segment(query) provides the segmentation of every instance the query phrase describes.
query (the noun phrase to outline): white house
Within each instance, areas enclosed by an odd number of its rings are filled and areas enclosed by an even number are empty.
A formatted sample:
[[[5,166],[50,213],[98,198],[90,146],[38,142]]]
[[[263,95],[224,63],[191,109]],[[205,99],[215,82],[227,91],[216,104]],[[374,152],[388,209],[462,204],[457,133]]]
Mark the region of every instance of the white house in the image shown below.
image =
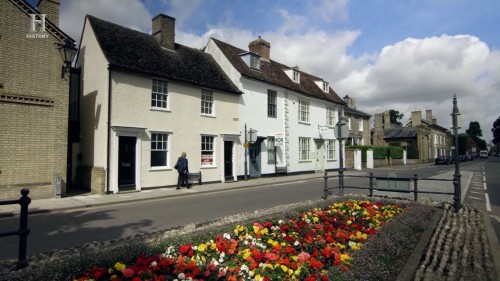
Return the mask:
[[[338,168],[338,143],[334,135],[333,129],[338,119],[338,111],[345,103],[331,88],[328,82],[320,78],[277,62],[270,59],[270,43],[260,38],[249,43],[249,51],[238,48],[211,37],[205,48],[205,52],[210,53],[232,81],[243,93],[240,98],[240,131],[247,131],[246,139],[252,142],[247,151],[248,173],[251,177],[257,177],[263,174],[272,174],[276,171],[286,167],[288,173],[319,171]],[[245,162],[245,153],[241,152],[242,158],[238,161]],[[241,135],[240,142],[245,143],[245,135]],[[242,175],[245,171],[240,169],[238,174]]]
[[[86,17],[76,66],[81,68],[81,133],[79,173],[79,181],[99,193],[107,192],[115,193],[128,189],[140,190],[146,188],[176,185],[178,174],[173,167],[182,152],[187,152],[190,173],[202,171],[202,182],[219,182],[228,178],[236,179],[237,173],[241,168],[239,150],[241,146],[239,122],[239,99],[241,92],[231,81],[208,53],[174,43],[175,19],[161,14],[152,19],[152,35],[134,30],[90,16]]]

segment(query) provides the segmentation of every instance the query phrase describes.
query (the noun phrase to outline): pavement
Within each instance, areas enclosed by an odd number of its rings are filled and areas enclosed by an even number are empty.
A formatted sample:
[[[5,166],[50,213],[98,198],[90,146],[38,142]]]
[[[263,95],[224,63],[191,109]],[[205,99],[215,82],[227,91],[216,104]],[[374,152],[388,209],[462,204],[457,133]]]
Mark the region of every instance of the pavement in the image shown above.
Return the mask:
[[[187,196],[193,194],[215,192],[222,192],[226,190],[245,188],[267,185],[271,186],[277,184],[282,184],[288,182],[294,182],[316,178],[319,179],[324,177],[324,173],[307,173],[303,174],[286,175],[274,177],[265,177],[221,183],[208,183],[200,185],[194,185],[189,189],[183,188],[178,190],[174,187],[147,189],[140,191],[128,191],[105,195],[85,194],[60,198],[42,199],[33,199],[29,207],[29,214],[57,212],[67,210],[89,208],[101,206],[108,206],[130,202],[150,200],[156,200],[160,198]],[[488,236],[497,274],[500,277],[500,245],[491,224],[487,218],[489,214],[484,214],[485,218],[485,226]],[[16,204],[12,205],[0,205],[0,218],[4,217],[17,216],[20,214],[20,206]],[[347,176],[352,175],[356,176],[363,175],[368,175],[369,171],[374,171],[377,169],[367,169],[360,171],[352,170],[348,170],[343,173]],[[471,180],[465,176],[461,184],[466,187],[465,192]],[[338,175],[338,172],[329,172],[329,175]],[[403,168],[413,169],[411,164]],[[334,178],[330,182],[338,179]]]

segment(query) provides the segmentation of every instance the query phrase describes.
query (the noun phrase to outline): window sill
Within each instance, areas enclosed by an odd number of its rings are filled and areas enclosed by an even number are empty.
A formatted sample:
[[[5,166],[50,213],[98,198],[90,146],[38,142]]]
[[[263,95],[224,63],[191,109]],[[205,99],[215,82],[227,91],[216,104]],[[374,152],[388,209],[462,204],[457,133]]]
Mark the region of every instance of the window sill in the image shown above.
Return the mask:
[[[149,171],[167,171],[172,170],[172,168],[167,166],[164,166],[160,167],[151,167],[150,166]]]
[[[266,117],[271,118],[277,119],[277,116],[273,116],[269,115]]]
[[[335,159],[327,159],[327,162],[337,162],[337,160]]]
[[[299,163],[311,163],[314,161],[310,160],[299,160]]]
[[[217,166],[200,166],[200,169],[213,169],[217,168]]]
[[[311,125],[311,123],[302,121],[297,122],[300,124],[307,125]]]
[[[215,115],[205,114],[201,114],[199,115],[203,117],[216,118],[216,116]]]
[[[153,111],[169,112],[171,112],[171,110],[167,108],[162,108],[150,107],[150,110]]]

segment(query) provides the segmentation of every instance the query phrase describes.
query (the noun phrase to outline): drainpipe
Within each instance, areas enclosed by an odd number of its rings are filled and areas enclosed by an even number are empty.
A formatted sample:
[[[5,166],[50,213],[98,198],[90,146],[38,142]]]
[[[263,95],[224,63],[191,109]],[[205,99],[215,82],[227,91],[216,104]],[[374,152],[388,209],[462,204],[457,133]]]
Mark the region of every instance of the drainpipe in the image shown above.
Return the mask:
[[[111,76],[112,72],[110,67],[108,65],[108,117],[107,128],[108,132],[107,137],[107,149],[106,158],[107,156],[106,163],[106,194],[110,194],[110,167],[109,169],[110,163],[110,149],[111,127],[111,113],[112,91],[112,80]]]

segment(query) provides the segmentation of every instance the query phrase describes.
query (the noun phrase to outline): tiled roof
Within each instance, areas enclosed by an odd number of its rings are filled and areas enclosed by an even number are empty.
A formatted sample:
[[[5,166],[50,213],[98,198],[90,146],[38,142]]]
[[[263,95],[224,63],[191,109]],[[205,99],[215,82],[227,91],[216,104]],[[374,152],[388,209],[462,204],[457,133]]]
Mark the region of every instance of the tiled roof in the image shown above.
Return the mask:
[[[175,44],[175,51],[162,48],[153,35],[134,30],[88,15],[87,18],[91,25],[101,48],[108,61],[111,68],[120,69],[166,79],[222,91],[241,94],[241,92],[231,81],[215,61],[212,56],[200,50],[184,46],[179,44]]]
[[[333,89],[329,88],[329,94],[325,93],[314,81],[322,81],[323,79],[304,72],[296,70],[300,73],[300,84],[294,82],[288,77],[284,71],[292,68],[272,60],[261,60],[260,71],[252,69],[241,59],[240,54],[248,53],[248,50],[243,50],[221,41],[214,38],[211,38],[216,44],[237,71],[243,76],[249,79],[252,79],[282,87],[308,96],[317,98],[340,104],[346,104],[337,94]]]
[[[392,128],[384,129],[384,139],[403,138],[413,138],[417,137],[418,133],[418,128],[414,127],[395,127],[397,128]]]
[[[344,113],[348,115],[353,115],[357,116],[366,117],[369,119],[371,116],[371,115],[366,113],[350,107],[345,107],[344,109]]]

